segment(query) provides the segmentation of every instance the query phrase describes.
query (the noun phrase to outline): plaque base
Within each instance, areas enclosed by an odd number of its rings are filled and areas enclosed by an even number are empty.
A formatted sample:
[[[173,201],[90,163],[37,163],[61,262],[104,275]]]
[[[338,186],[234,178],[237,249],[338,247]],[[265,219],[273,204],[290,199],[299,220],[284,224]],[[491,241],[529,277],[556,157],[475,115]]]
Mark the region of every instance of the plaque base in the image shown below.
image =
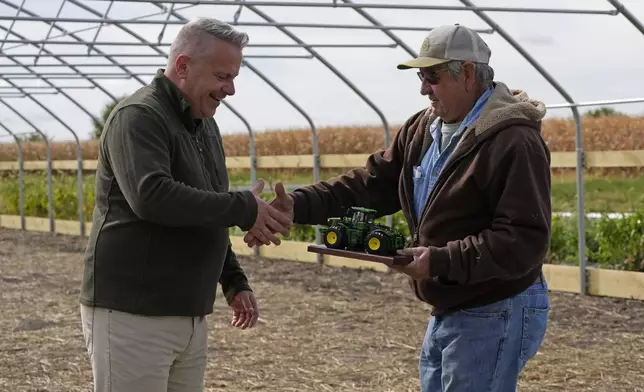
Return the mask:
[[[323,245],[309,245],[307,251],[314,253],[326,254],[341,257],[356,259],[373,262],[377,262],[382,263],[388,266],[405,266],[413,261],[413,256],[405,255],[390,255],[392,256],[375,255],[364,252],[329,248]]]

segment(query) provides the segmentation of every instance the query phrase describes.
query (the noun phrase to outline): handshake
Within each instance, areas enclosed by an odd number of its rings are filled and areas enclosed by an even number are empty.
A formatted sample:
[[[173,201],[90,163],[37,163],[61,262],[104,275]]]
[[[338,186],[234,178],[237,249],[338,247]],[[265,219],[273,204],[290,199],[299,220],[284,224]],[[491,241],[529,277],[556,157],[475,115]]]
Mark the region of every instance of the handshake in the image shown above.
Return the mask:
[[[257,211],[257,217],[255,223],[248,231],[244,237],[244,241],[249,247],[273,244],[279,245],[281,242],[275,233],[280,233],[287,236],[293,222],[294,213],[293,211],[294,203],[292,199],[286,192],[284,185],[279,181],[275,186],[275,198],[269,203],[261,199],[260,195],[264,187],[264,181],[260,179],[253,187],[250,191],[254,194],[258,206]]]

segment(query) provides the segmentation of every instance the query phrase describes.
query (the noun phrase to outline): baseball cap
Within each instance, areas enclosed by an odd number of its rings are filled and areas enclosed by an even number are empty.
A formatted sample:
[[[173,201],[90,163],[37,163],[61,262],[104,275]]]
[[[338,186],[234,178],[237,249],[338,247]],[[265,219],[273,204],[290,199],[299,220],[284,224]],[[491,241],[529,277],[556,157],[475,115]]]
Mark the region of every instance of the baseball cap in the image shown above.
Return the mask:
[[[473,30],[458,24],[453,25],[445,25],[434,28],[429,33],[424,39],[417,57],[402,63],[396,67],[399,69],[422,68],[429,67],[455,60],[469,61],[488,64],[491,55],[491,51],[487,44],[482,40],[478,33]]]

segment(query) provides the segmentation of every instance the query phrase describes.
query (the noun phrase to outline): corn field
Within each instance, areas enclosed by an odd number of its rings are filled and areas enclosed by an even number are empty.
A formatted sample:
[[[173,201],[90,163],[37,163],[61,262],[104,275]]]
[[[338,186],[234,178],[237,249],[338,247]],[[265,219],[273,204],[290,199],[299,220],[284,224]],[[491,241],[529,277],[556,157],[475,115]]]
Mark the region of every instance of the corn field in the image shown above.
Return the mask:
[[[644,149],[644,117],[619,116],[592,117],[588,116],[582,117],[582,132],[585,151],[627,150]],[[321,128],[318,130],[319,154],[365,154],[380,150],[384,145],[384,132],[382,127],[373,126],[338,127]],[[262,156],[275,155],[303,155],[312,153],[312,132],[308,129],[291,130],[264,132],[255,134],[255,145],[257,154]],[[573,119],[560,119],[556,118],[544,121],[542,129],[543,136],[552,151],[575,151],[574,123]],[[229,156],[249,156],[249,138],[247,134],[223,135],[225,152]],[[52,160],[71,160],[76,158],[76,145],[72,142],[51,142]],[[41,142],[23,142],[24,160],[46,160],[45,144]],[[15,143],[6,142],[0,145],[0,161],[17,160],[18,151]],[[82,141],[83,158],[91,160],[98,157],[98,140]],[[391,125],[392,139],[398,131],[400,125]]]

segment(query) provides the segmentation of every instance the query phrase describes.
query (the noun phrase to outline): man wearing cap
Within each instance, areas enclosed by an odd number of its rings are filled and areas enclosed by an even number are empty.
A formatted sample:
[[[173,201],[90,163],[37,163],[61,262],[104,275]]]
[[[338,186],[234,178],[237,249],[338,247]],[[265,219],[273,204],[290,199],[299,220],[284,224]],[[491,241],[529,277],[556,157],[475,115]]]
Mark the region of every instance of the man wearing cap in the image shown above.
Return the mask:
[[[279,193],[271,204],[293,217],[293,222],[303,224],[325,224],[326,218],[343,214],[342,206],[359,205],[374,208],[383,216],[402,210],[412,234],[411,243],[401,253],[413,255],[413,261],[407,266],[393,268],[409,276],[410,285],[416,297],[432,306],[432,313],[420,354],[420,383],[422,392],[447,391],[514,391],[521,370],[539,349],[545,334],[549,310],[548,288],[541,268],[549,247],[551,226],[550,177],[550,152],[540,134],[542,119],[546,112],[544,103],[532,99],[524,92],[493,81],[494,73],[489,64],[491,50],[477,33],[463,26],[449,25],[433,29],[424,40],[418,57],[399,65],[399,69],[417,69],[421,84],[420,93],[429,97],[431,107],[416,112],[403,125],[388,149],[371,154],[363,168],[356,168],[343,175],[286,193]],[[250,233],[245,238],[250,247],[258,243]]]

